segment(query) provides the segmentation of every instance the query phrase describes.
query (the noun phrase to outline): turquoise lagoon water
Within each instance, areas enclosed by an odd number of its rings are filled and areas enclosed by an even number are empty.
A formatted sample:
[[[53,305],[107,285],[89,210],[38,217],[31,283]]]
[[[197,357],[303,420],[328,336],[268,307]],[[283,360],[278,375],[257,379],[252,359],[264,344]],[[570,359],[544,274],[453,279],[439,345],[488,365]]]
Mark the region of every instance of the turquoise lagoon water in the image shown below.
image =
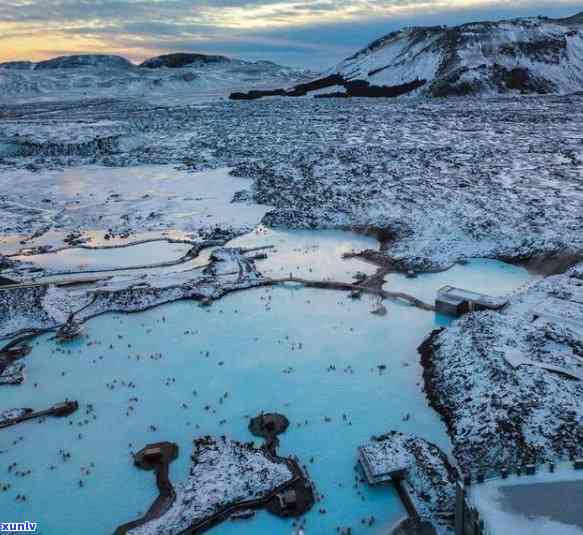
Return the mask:
[[[493,296],[505,296],[540,278],[536,275],[528,275],[525,269],[512,265],[489,259],[471,259],[464,265],[456,265],[449,270],[437,273],[425,274],[414,279],[410,279],[401,274],[392,273],[386,276],[384,289],[388,291],[401,291],[406,292],[428,303],[432,303],[438,290],[444,286],[449,285],[458,287]]]
[[[353,275],[359,271],[368,275],[374,274],[376,269],[375,265],[356,259],[342,259],[342,254],[369,249],[378,250],[378,243],[376,239],[346,231],[330,230],[320,230],[316,232],[308,230],[277,230],[260,226],[254,231],[228,242],[230,247],[250,248],[271,246],[274,248],[267,251],[268,258],[257,263],[258,267],[263,274],[272,278],[287,277],[290,273],[299,278],[353,282]]]
[[[416,348],[425,336],[444,319],[409,306],[387,303],[387,317],[371,315],[374,299],[350,300],[345,293],[292,287],[252,290],[228,296],[208,309],[191,302],[180,302],[135,315],[108,314],[88,322],[86,338],[62,346],[47,336],[35,340],[33,352],[26,358],[27,377],[23,386],[0,389],[0,407],[45,408],[66,398],[79,400],[82,408],[71,418],[29,422],[0,432],[0,457],[3,468],[17,462],[16,469],[0,471],[0,482],[11,483],[11,490],[0,493],[2,521],[38,521],[43,535],[104,535],[147,509],[156,494],[153,473],[140,471],[132,466],[131,453],[151,442],[167,440],[179,443],[181,457],[171,465],[171,476],[175,484],[185,479],[193,437],[224,434],[242,441],[253,440],[247,430],[248,418],[262,411],[280,411],[288,416],[292,424],[281,438],[281,454],[296,454],[306,466],[323,498],[305,518],[307,535],[335,533],[337,527],[352,527],[352,534],[382,534],[405,514],[391,487],[371,489],[355,482],[356,447],[373,435],[395,430],[415,433],[450,451],[444,426],[427,404],[422,389],[422,373]],[[428,299],[436,287],[448,283],[469,287],[481,271],[493,293],[507,292],[530,279],[524,270],[498,263],[471,264],[439,276],[425,275],[401,287]],[[217,535],[240,533],[266,535],[293,533],[292,522],[261,513],[251,520],[227,522],[211,531]],[[374,515],[376,522],[373,527],[364,526],[361,521]],[[60,449],[71,453],[71,458],[63,461]],[[24,494],[27,502],[17,501],[16,494]]]
[[[96,248],[71,248],[52,253],[48,253],[30,256],[20,256],[14,258],[17,260],[32,263],[45,269],[64,272],[77,271],[102,270],[146,265],[178,260],[188,253],[192,246],[184,243],[174,243],[162,240],[121,247],[112,247],[100,249]]]

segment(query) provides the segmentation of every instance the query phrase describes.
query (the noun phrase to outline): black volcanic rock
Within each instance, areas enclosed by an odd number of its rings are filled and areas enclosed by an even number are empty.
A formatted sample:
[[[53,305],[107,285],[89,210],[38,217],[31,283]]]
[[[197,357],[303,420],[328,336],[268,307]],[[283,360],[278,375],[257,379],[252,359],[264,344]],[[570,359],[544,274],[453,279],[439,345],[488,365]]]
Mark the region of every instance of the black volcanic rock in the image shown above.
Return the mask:
[[[338,75],[332,75],[327,77],[314,80],[310,82],[298,85],[288,90],[281,89],[269,90],[253,90],[246,93],[234,93],[230,95],[230,100],[255,100],[263,97],[274,96],[299,97],[308,95],[311,92],[338,86],[344,87],[345,92],[333,92],[326,94],[320,94],[314,95],[318,98],[335,98],[358,97],[378,98],[381,97],[392,98],[406,94],[419,88],[425,85],[427,81],[418,79],[407,83],[394,86],[381,86],[371,85],[368,81],[362,80],[356,80],[348,81]]]
[[[313,91],[324,89],[335,86],[344,84],[344,79],[337,75],[333,75],[322,78],[319,78],[309,82],[297,85],[288,90],[283,89],[263,90],[252,90],[246,93],[239,92],[231,94],[229,98],[233,100],[253,100],[270,96],[282,96],[295,97],[304,96]]]
[[[34,69],[39,70],[63,69],[84,68],[101,68],[124,69],[130,69],[134,65],[126,59],[120,56],[110,55],[90,54],[88,55],[74,55],[57,57],[37,63]]]
[[[202,64],[217,63],[226,63],[232,61],[225,56],[217,55],[210,55],[191,53],[174,53],[172,54],[162,55],[145,60],[139,67],[154,69],[159,68],[181,68],[196,63]]]

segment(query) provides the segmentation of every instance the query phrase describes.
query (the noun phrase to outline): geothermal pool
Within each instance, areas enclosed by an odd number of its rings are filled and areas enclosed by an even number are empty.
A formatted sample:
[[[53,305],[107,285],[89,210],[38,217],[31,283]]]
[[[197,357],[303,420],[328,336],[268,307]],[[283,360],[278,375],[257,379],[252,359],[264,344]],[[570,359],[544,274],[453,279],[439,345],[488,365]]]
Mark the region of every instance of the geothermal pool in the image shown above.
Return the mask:
[[[431,330],[449,320],[409,306],[385,302],[389,314],[382,318],[371,314],[376,299],[349,300],[347,293],[285,286],[234,293],[206,309],[193,302],[181,302],[133,315],[109,314],[89,321],[86,337],[62,346],[47,335],[35,340],[33,352],[25,359],[27,375],[24,385],[0,388],[0,406],[42,409],[67,398],[80,400],[81,409],[69,418],[26,423],[0,431],[0,450],[3,466],[18,463],[11,473],[2,471],[0,482],[11,483],[10,490],[2,493],[2,520],[39,522],[42,535],[82,534],[103,535],[144,512],[157,494],[153,473],[134,469],[131,454],[150,442],[166,440],[180,444],[180,458],[170,466],[174,485],[186,478],[193,437],[224,434],[244,442],[254,439],[247,430],[248,418],[266,410],[285,413],[292,423],[281,439],[280,455],[296,454],[324,497],[305,518],[307,533],[334,533],[337,527],[352,527],[352,534],[383,534],[405,514],[392,488],[371,489],[355,482],[356,447],[374,435],[396,430],[415,433],[449,451],[450,446],[443,424],[428,406],[422,390],[422,373],[416,348]],[[356,260],[341,262],[338,254],[354,246],[366,248],[368,238],[350,239],[348,233],[314,233],[262,231],[229,244],[249,247],[275,241],[276,251],[257,266],[271,274],[286,270],[314,278],[344,278],[358,270],[370,273],[375,268]],[[425,275],[413,280],[391,275],[387,279],[386,289],[401,289],[431,301],[440,285],[453,284],[501,296],[531,279],[525,270],[497,262],[479,260],[441,274]],[[219,535],[292,533],[292,522],[261,513],[251,520],[226,522],[210,532]],[[371,528],[360,522],[372,516],[377,520]],[[16,501],[16,494],[25,494],[26,502]],[[65,462],[59,450],[72,453]],[[336,258],[326,267],[324,257]],[[319,259],[325,267],[316,268]]]
[[[65,249],[56,252],[27,256],[16,256],[14,260],[31,263],[51,272],[68,273],[100,271],[146,266],[160,263],[177,261],[184,257],[191,249],[192,245],[185,243],[176,243],[163,240],[158,240],[121,247],[108,247],[104,248],[76,247]]]
[[[369,249],[378,250],[378,241],[373,238],[355,234],[349,231],[329,230],[320,230],[316,232],[308,230],[275,230],[260,225],[253,231],[229,242],[227,246],[248,249],[259,247],[273,247],[264,251],[269,257],[257,263],[260,272],[269,278],[283,278],[291,273],[294,277],[321,280],[333,280],[345,282],[353,282],[353,275],[359,271],[369,276],[376,272],[376,266],[356,259],[342,259],[342,254]]]

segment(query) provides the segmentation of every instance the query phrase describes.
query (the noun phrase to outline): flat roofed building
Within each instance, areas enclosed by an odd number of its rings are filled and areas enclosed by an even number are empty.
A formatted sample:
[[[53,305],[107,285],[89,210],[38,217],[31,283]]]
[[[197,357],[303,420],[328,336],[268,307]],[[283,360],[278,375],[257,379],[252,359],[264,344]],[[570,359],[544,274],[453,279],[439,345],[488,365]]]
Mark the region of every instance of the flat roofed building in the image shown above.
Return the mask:
[[[445,286],[438,291],[435,305],[438,312],[448,315],[459,316],[469,312],[484,310],[499,310],[507,304],[507,299],[503,298],[494,297],[450,286]]]
[[[377,485],[390,482],[396,479],[399,480],[404,478],[410,466],[410,459],[402,456],[388,456],[384,449],[381,456],[379,449],[383,447],[382,444],[371,443],[358,448],[359,461],[362,467],[367,480],[370,485]]]

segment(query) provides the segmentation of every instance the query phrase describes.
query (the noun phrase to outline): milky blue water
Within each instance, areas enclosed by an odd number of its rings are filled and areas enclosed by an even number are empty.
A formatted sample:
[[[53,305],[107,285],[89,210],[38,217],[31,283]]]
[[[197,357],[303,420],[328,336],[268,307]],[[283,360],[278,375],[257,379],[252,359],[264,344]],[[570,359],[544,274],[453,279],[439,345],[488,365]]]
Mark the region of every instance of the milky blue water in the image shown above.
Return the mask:
[[[60,272],[67,272],[111,269],[147,265],[177,260],[183,257],[193,246],[182,243],[172,243],[164,240],[160,240],[124,247],[114,247],[101,249],[87,248],[70,248],[53,253],[49,253],[30,256],[19,256],[14,259],[32,263],[42,268]]]
[[[379,245],[376,239],[346,231],[332,230],[320,230],[316,232],[308,230],[289,230],[273,229],[260,226],[254,231],[228,242],[230,247],[252,248],[270,246],[266,251],[268,258],[259,262],[257,266],[265,276],[273,278],[287,277],[290,273],[299,278],[353,282],[353,275],[358,272],[370,275],[374,274],[377,268],[372,264],[356,259],[342,259],[343,254],[368,249],[378,250]]]
[[[534,275],[528,275],[524,269],[516,266],[489,259],[471,259],[464,265],[456,265],[447,271],[427,274],[410,280],[405,275],[395,273],[385,276],[386,283],[384,289],[390,291],[401,291],[406,292],[428,303],[433,303],[437,291],[444,286],[449,285],[493,296],[505,296],[517,290],[522,286],[541,277]]]
[[[0,407],[44,408],[67,398],[78,399],[82,409],[71,418],[26,423],[0,432],[0,466],[18,463],[16,470],[32,472],[21,477],[2,469],[0,481],[12,484],[10,491],[0,493],[0,521],[39,521],[42,535],[105,534],[146,510],[156,494],[153,474],[133,468],[130,453],[153,441],[168,440],[180,444],[180,456],[170,470],[174,483],[183,480],[188,470],[192,439],[197,436],[226,434],[242,441],[253,440],[247,429],[248,418],[264,410],[286,413],[292,424],[282,439],[280,453],[299,455],[324,498],[306,517],[307,533],[333,534],[337,527],[353,527],[353,533],[382,534],[404,514],[392,488],[371,489],[355,482],[356,448],[372,435],[397,430],[415,433],[450,451],[444,427],[424,398],[417,345],[444,319],[409,306],[387,303],[387,317],[372,316],[373,300],[352,301],[342,292],[281,287],[236,293],[205,309],[192,302],[180,302],[135,315],[108,315],[94,319],[87,326],[87,338],[62,346],[47,336],[38,339],[26,360],[27,378],[23,386],[0,389]],[[292,533],[292,522],[261,513],[252,520],[225,523],[211,531],[217,535],[236,533],[264,535]],[[484,271],[491,288],[511,289],[529,280],[526,271],[497,264]],[[421,293],[425,282],[433,288],[437,284],[431,275],[413,281]],[[464,287],[464,274],[469,266],[456,270],[454,283]],[[373,527],[363,526],[360,520],[373,516],[377,519]],[[71,453],[71,459],[62,461],[61,448]],[[28,497],[24,503],[15,499],[18,493]]]

